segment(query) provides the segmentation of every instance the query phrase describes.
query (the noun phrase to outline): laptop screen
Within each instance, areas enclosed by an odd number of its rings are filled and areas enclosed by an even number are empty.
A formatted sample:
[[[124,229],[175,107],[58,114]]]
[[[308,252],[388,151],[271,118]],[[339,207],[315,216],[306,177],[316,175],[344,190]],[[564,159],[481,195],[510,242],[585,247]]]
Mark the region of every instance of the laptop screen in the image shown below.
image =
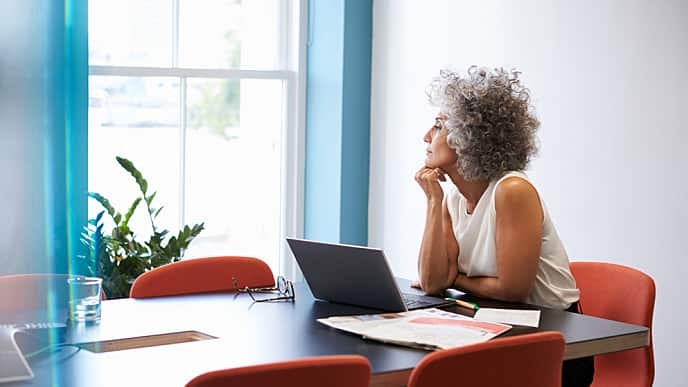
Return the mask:
[[[348,304],[395,312],[408,310],[403,299],[383,251],[375,248],[323,242],[291,238],[287,238],[288,244],[313,294],[317,298],[333,302]],[[445,300],[432,297],[426,297],[433,301],[434,305],[446,304]]]

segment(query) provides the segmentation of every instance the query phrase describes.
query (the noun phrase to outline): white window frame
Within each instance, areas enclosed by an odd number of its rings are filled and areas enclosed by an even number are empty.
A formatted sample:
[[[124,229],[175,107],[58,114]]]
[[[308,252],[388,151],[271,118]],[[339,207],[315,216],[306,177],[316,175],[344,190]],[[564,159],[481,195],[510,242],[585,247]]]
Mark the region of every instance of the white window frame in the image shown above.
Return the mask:
[[[283,92],[282,135],[281,153],[282,157],[280,172],[281,180],[281,209],[280,240],[284,241],[285,236],[303,236],[305,145],[306,59],[307,29],[308,13],[307,0],[287,0],[282,2],[280,20],[285,22],[281,27],[281,36],[286,38],[280,46],[282,51],[280,55],[284,70],[216,69],[178,67],[179,27],[179,0],[172,0],[173,4],[173,32],[172,67],[115,66],[89,65],[89,76],[167,77],[180,78],[179,99],[180,108],[179,127],[180,180],[179,193],[180,198],[179,225],[185,224],[185,216],[186,106],[186,85],[189,78],[223,79],[230,80],[253,79],[276,80],[284,81],[286,85]],[[284,242],[279,245],[278,272],[290,278],[300,281],[300,274]]]

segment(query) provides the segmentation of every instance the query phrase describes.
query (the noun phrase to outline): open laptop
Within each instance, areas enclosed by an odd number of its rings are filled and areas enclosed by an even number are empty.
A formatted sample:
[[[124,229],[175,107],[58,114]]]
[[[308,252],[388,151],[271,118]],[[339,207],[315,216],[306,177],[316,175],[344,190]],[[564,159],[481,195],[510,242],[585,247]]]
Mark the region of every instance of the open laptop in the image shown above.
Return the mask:
[[[32,362],[39,362],[46,356],[59,349],[61,344],[65,342],[68,331],[69,313],[69,288],[67,284],[67,275],[36,274],[34,280],[26,280],[27,285],[18,286],[11,279],[3,281],[0,287],[0,386],[7,382],[13,382],[33,379],[34,375],[31,368]],[[12,297],[20,297],[21,302],[12,302]]]
[[[287,242],[315,298],[332,302],[348,304],[394,312],[451,304],[443,298],[410,293],[401,293],[382,249],[329,243],[301,239],[287,238]]]

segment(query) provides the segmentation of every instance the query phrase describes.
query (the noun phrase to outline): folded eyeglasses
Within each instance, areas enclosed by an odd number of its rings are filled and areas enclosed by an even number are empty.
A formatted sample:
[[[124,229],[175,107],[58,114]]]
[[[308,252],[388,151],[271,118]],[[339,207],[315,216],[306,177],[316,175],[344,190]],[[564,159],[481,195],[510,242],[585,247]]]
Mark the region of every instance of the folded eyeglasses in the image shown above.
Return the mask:
[[[251,288],[247,286],[243,288],[239,288],[237,280],[233,275],[232,280],[234,287],[238,292],[247,293],[251,298],[255,302],[289,301],[295,302],[295,291],[294,293],[293,283],[282,276],[278,276],[276,279],[276,286],[270,287],[261,287]],[[256,296],[260,293],[276,294],[274,297],[268,297]]]

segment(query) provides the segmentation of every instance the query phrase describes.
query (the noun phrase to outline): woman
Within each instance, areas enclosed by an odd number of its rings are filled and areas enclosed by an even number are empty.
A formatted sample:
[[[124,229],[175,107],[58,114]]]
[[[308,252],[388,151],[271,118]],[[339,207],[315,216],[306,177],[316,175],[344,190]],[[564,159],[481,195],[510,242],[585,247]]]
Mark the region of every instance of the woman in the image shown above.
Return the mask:
[[[426,221],[418,259],[419,285],[425,292],[436,294],[449,287],[457,288],[479,296],[511,302],[523,302],[544,307],[578,312],[579,292],[569,268],[568,257],[545,206],[536,190],[523,172],[536,150],[535,133],[539,123],[530,110],[528,90],[521,85],[517,72],[509,72],[499,69],[492,71],[471,67],[465,77],[453,72],[442,71],[429,87],[429,100],[440,108],[434,124],[423,137],[428,146],[424,165],[415,175],[416,180],[427,196]],[[593,368],[592,358],[564,362],[563,386],[588,386],[592,380]],[[448,181],[445,192],[440,182]]]

